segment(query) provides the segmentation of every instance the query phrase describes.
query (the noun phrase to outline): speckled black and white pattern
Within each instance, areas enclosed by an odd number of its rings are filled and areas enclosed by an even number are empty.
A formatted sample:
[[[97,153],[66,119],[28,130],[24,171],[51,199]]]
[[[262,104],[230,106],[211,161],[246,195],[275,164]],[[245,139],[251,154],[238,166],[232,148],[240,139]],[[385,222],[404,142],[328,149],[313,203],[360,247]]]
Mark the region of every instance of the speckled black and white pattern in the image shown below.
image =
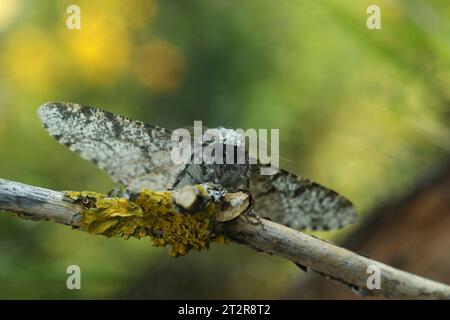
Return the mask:
[[[84,158],[92,161],[100,168],[106,170],[115,181],[134,188],[166,189],[171,187],[175,182],[180,172],[184,169],[185,165],[176,165],[171,160],[170,153],[174,144],[171,140],[171,131],[159,127],[147,125],[141,122],[95,108],[71,103],[47,103],[39,108],[38,114],[44,126],[53,137],[73,151],[78,153]]]
[[[255,200],[255,211],[263,217],[296,229],[325,230],[337,229],[356,221],[356,211],[349,201],[332,190],[283,170],[279,170],[275,175],[261,175],[261,164],[250,164],[247,151],[245,164],[202,164],[176,165],[171,160],[171,151],[175,145],[171,140],[171,131],[155,126],[147,125],[141,122],[95,108],[71,103],[47,103],[39,108],[38,113],[45,128],[60,142],[109,173],[114,180],[132,188],[166,189],[177,188],[187,185],[210,182],[221,185],[228,189],[240,189],[249,190]],[[235,147],[241,143],[241,139],[235,137],[233,131],[218,127],[219,137],[231,137],[227,141],[234,141]],[[207,145],[210,141],[203,142]]]
[[[357,221],[357,216],[356,211],[351,202],[342,196],[331,190],[307,179],[295,175],[284,170],[279,169],[275,175],[259,175],[259,168],[254,168],[257,170],[252,170],[252,176],[250,184],[250,191],[255,200],[255,211],[263,217],[296,229],[323,230],[330,230],[337,229]]]

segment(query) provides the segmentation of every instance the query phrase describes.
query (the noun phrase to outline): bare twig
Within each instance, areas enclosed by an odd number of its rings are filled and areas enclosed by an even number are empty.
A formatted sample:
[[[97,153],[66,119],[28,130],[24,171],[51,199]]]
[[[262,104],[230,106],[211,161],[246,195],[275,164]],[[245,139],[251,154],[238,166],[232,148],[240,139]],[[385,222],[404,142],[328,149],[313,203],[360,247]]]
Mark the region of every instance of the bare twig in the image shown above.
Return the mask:
[[[450,299],[450,287],[446,285],[408,273],[359,255],[350,251],[314,237],[261,218],[249,212],[229,221],[221,223],[217,226],[217,230],[222,232],[231,239],[239,243],[247,245],[257,250],[281,256],[294,262],[299,265],[307,267],[327,277],[348,285],[360,294],[376,295],[394,298],[429,299]],[[78,228],[80,224],[80,212],[84,209],[79,205],[65,200],[64,193],[0,179],[0,210],[14,212],[23,217],[35,220],[50,220]],[[370,275],[366,272],[369,266],[377,266],[381,272],[381,284],[380,289],[368,290],[367,285],[367,280]],[[236,196],[242,197],[242,193]]]
[[[307,266],[322,275],[347,285],[359,294],[364,295],[383,296],[391,298],[416,299],[450,299],[450,287],[446,285],[409,273],[402,271],[368,258],[359,255],[353,252],[295,230],[264,219],[259,219],[241,215],[236,219],[227,223],[224,227],[225,233],[230,237],[257,250],[281,256],[303,266]],[[370,275],[367,271],[369,266],[377,266],[381,274],[381,284],[380,289],[368,290],[367,285],[367,280]]]

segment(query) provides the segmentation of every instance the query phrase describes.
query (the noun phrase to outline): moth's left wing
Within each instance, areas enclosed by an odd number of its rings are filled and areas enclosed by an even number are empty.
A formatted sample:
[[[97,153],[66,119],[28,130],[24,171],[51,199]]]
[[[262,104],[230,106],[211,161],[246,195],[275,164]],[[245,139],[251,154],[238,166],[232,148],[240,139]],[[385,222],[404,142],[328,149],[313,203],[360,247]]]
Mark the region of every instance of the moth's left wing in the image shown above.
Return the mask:
[[[324,230],[338,229],[346,225],[356,222],[357,218],[356,211],[351,202],[334,191],[302,177],[298,177],[290,172],[280,169],[273,175],[261,175],[260,169],[261,165],[253,165],[249,189],[255,201],[255,212],[261,216],[295,229]]]
[[[78,153],[85,159],[91,160],[100,168],[106,170],[115,181],[134,188],[165,189],[172,187],[185,165],[174,164],[171,160],[171,150],[175,143],[171,141],[171,132],[168,130],[95,108],[71,103],[47,103],[39,108],[38,114],[44,126],[53,137],[73,151]]]

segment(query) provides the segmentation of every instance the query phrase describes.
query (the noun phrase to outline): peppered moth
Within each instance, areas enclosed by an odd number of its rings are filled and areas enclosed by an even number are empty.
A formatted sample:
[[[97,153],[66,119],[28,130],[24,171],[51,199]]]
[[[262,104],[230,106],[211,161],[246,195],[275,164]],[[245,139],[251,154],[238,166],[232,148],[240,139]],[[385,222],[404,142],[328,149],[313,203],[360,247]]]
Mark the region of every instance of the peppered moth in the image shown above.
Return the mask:
[[[210,182],[218,184],[230,189],[242,189],[250,192],[255,201],[254,207],[256,212],[263,217],[296,229],[324,230],[337,229],[356,221],[356,212],[350,201],[330,189],[281,169],[277,169],[274,175],[260,175],[261,164],[247,161],[243,164],[199,164],[189,163],[175,164],[171,158],[171,152],[178,142],[171,140],[172,131],[156,126],[148,125],[132,119],[95,108],[72,103],[47,103],[39,108],[38,114],[44,126],[52,136],[72,150],[78,153],[84,158],[92,161],[100,168],[106,170],[113,180],[132,188],[171,189],[190,184]],[[221,132],[227,133],[229,129],[217,128]]]

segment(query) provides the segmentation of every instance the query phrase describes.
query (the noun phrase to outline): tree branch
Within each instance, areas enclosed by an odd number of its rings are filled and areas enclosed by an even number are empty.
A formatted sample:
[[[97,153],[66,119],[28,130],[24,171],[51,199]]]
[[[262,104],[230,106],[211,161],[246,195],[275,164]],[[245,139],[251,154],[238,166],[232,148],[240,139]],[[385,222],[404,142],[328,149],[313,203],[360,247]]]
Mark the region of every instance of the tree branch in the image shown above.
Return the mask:
[[[259,217],[251,211],[228,221],[218,223],[216,227],[218,232],[222,232],[228,237],[236,242],[250,246],[254,249],[283,257],[292,261],[298,265],[305,266],[322,275],[350,286],[356,293],[366,295],[383,296],[393,298],[428,299],[450,299],[450,286],[396,269],[384,264],[359,255],[350,251],[314,237],[297,231]],[[13,212],[24,218],[35,220],[48,220],[79,228],[82,206],[65,200],[64,193],[0,179],[0,210]],[[370,275],[367,271],[369,266],[377,266],[381,272],[381,284],[380,289],[369,290],[367,286],[367,280]],[[183,194],[181,198],[186,201]]]
[[[446,285],[409,273],[402,271],[368,258],[359,255],[353,252],[320,239],[267,220],[246,217],[242,215],[236,219],[227,223],[224,227],[225,234],[230,237],[257,250],[280,256],[290,260],[299,265],[308,267],[317,273],[348,286],[359,295],[383,296],[391,298],[414,299],[450,299],[450,287]],[[377,266],[381,272],[381,284],[380,289],[368,290],[367,285],[367,280],[370,275],[367,271],[368,266]]]

